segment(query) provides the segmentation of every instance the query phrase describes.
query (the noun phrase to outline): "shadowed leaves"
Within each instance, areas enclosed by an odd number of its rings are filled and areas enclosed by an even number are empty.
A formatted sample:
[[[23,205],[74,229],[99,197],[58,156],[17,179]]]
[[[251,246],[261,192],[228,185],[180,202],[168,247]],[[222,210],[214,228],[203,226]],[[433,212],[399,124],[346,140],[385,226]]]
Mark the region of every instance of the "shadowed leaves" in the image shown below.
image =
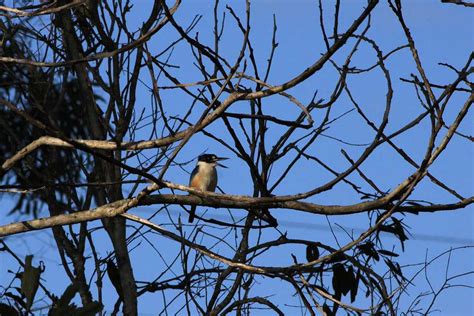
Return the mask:
[[[25,259],[24,270],[21,276],[21,290],[25,297],[26,301],[26,309],[29,311],[34,301],[35,296],[39,286],[40,276],[43,271],[44,271],[44,267],[34,267],[32,264],[33,255],[27,255]]]

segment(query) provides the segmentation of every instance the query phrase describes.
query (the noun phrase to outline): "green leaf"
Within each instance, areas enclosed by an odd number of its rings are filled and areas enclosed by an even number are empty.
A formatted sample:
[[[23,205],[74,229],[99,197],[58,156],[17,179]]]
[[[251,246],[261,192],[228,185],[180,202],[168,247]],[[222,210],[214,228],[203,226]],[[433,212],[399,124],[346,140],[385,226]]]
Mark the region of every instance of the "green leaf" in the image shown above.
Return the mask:
[[[339,263],[335,263],[332,268],[333,272],[332,284],[335,292],[334,297],[341,297],[341,295],[347,295],[351,288],[351,280],[354,279],[353,271],[346,271],[344,265]]]
[[[308,245],[306,249],[306,258],[308,262],[314,261],[318,259],[320,255],[318,247],[314,245]]]
[[[393,252],[381,249],[382,250],[378,250],[379,253],[386,256],[396,257],[400,256],[398,254]]]
[[[358,249],[364,254],[370,258],[372,258],[376,261],[380,261],[380,257],[375,249],[373,242],[369,241],[366,242],[357,246]]]
[[[353,303],[354,302],[358,292],[360,277],[360,270],[357,270],[357,273],[355,278],[354,278],[352,283],[350,292],[351,296],[351,303]],[[351,267],[352,269],[352,266]]]
[[[384,260],[392,273],[393,273],[395,277],[399,276],[402,280],[406,280],[405,279],[403,275],[402,270],[400,266],[397,262],[391,261],[387,259],[384,259]],[[400,281],[398,282],[400,283],[402,282]],[[396,280],[398,281],[398,279]]]
[[[32,264],[33,255],[26,255],[25,261],[24,270],[21,277],[21,292],[25,295],[26,301],[26,309],[29,311],[34,301],[35,296],[39,285],[40,276],[43,271],[40,267],[33,267]]]
[[[120,274],[118,269],[112,259],[107,260],[107,273],[109,278],[117,293],[120,298],[122,297],[122,289],[121,285]]]

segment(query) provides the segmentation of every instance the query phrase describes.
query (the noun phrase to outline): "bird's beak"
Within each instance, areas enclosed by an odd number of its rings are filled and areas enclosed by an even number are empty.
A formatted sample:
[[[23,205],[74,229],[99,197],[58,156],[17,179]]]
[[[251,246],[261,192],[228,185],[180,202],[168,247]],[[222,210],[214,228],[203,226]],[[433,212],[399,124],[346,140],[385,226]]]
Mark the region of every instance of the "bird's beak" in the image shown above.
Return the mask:
[[[228,168],[228,167],[220,163],[217,162],[219,161],[226,160],[229,158],[221,157],[217,157],[216,159],[217,165],[224,168]]]

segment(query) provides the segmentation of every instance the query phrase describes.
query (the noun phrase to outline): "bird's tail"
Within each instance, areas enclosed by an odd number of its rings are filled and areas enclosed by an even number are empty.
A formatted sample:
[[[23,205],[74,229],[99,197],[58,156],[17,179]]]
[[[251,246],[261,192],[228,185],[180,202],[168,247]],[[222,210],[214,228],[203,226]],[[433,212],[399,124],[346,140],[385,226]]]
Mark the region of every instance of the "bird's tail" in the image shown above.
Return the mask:
[[[190,223],[192,223],[195,217],[196,207],[197,206],[191,206],[190,213],[188,221]]]

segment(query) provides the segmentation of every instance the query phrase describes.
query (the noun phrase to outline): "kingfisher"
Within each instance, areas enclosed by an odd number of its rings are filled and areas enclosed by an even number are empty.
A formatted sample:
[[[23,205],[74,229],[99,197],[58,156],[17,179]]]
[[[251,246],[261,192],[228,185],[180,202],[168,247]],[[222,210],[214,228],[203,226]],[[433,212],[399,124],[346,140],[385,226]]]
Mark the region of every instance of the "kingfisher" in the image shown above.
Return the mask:
[[[228,168],[218,162],[229,158],[218,157],[214,154],[203,154],[198,157],[197,165],[192,172],[190,177],[189,186],[198,190],[203,191],[207,191],[214,192],[216,188],[218,179],[216,167],[219,166],[224,168]],[[195,217],[196,206],[191,206],[190,214],[188,222],[192,223]]]

